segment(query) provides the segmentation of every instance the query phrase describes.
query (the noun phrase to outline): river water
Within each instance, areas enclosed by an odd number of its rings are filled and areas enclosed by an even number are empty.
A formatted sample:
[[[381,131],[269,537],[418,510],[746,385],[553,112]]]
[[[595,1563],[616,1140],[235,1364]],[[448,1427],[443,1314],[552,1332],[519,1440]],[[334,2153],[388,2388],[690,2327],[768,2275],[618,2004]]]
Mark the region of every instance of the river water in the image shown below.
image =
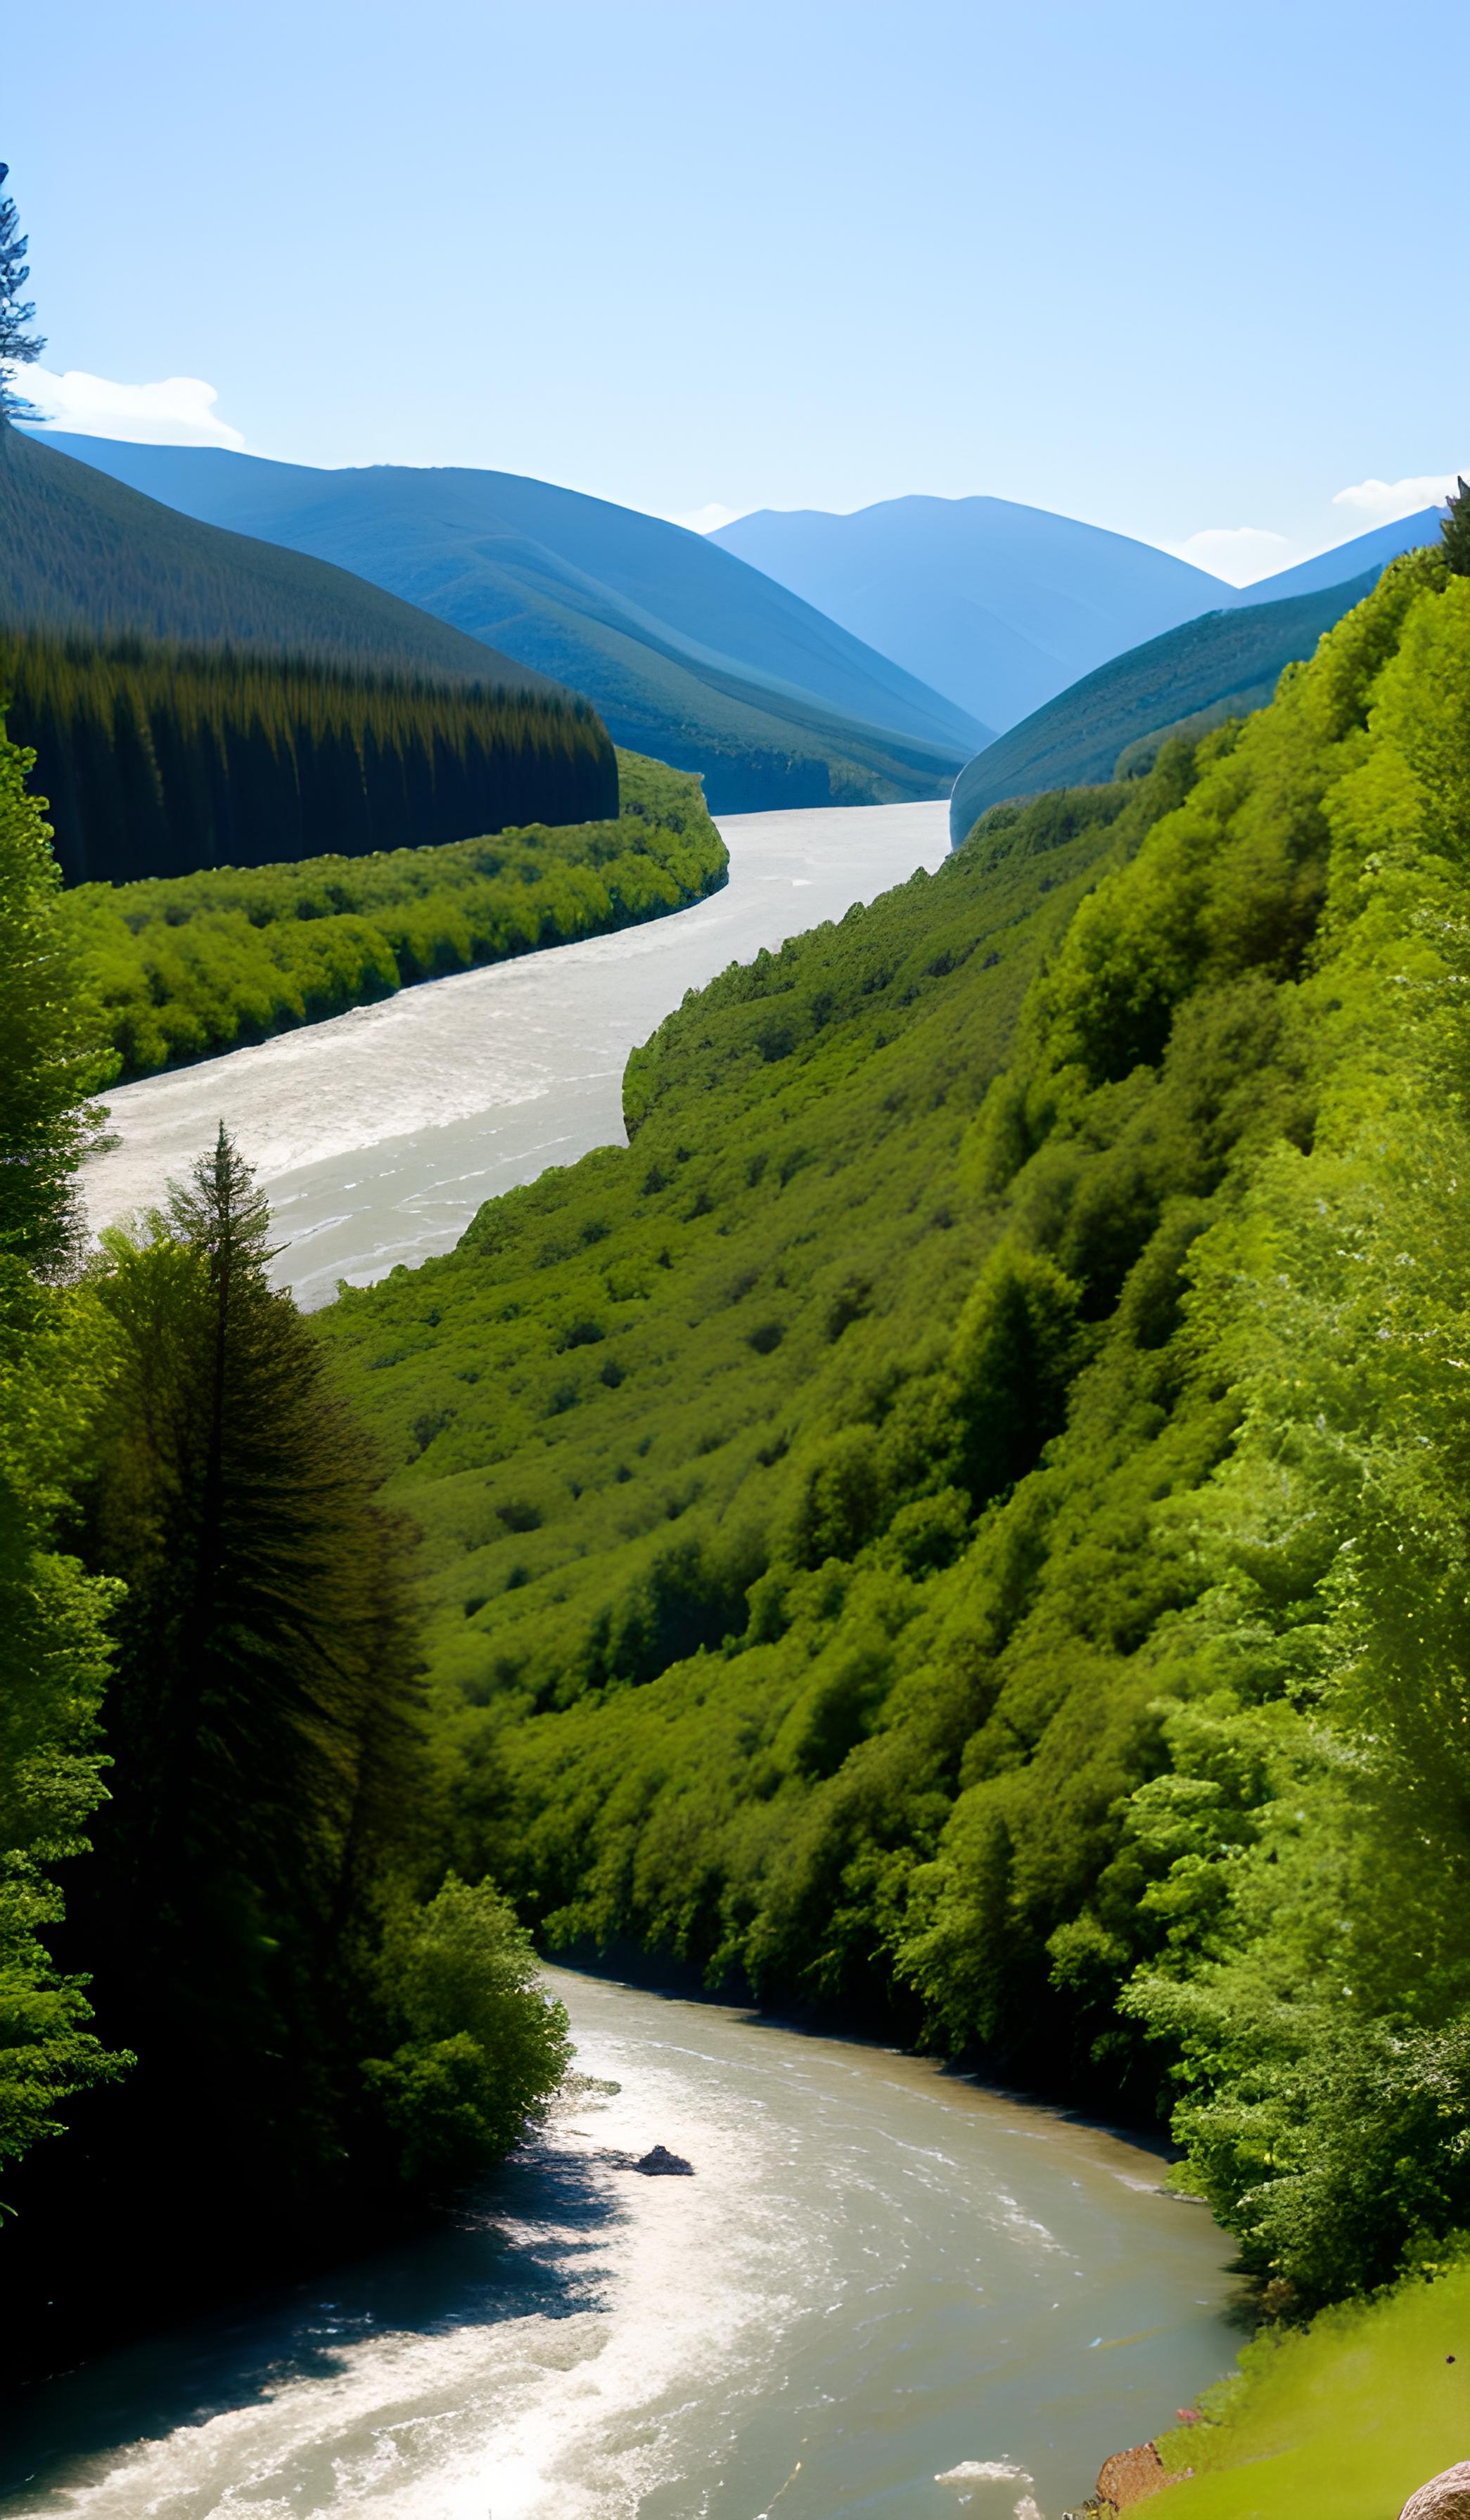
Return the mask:
[[[439,2229],[247,2310],[106,2356],[35,2393],[0,2450],[0,2513],[135,2520],[942,2520],[967,2508],[975,2520],[1054,2520],[1091,2486],[1103,2455],[1159,2430],[1234,2358],[1223,2237],[1200,2207],[1161,2193],[1158,2158],[1113,2134],[983,2091],[922,2059],[769,2025],[745,2014],[552,1970],[548,1979],[572,2014],[579,2070],[621,2088],[562,2102],[545,2134]],[[622,2164],[657,2141],[690,2159],[693,2178],[645,2178]]]
[[[902,881],[921,864],[933,871],[947,854],[947,805],[939,801],[854,809],[818,809],[718,818],[731,860],[728,885],[709,900],[651,923],[437,981],[255,1046],[122,1088],[108,1098],[117,1148],[88,1168],[88,1207],[95,1227],[155,1200],[210,1142],[222,1117],[269,1192],[283,1251],[276,1273],[308,1307],[330,1299],[340,1279],[361,1284],[454,1244],[483,1200],[604,1144],[623,1142],[620,1081],[629,1050],[715,973]]]

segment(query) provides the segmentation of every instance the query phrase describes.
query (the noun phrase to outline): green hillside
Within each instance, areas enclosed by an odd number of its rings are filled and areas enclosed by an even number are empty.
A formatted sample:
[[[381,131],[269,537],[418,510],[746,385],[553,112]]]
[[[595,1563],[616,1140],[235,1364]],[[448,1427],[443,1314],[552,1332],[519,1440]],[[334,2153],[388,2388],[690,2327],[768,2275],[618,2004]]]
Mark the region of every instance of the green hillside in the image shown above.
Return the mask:
[[[631,1940],[772,2000],[820,1999],[1112,2107],[1174,2106],[1188,2170],[1278,2308],[1304,2309],[1386,2278],[1425,2237],[1470,2226],[1470,1562],[1463,1242],[1466,875],[1470,580],[1429,551],[1400,561],[1265,709],[1117,787],[1045,798],[926,877],[693,996],[628,1066],[631,1141],[485,1206],[455,1254],[344,1298],[321,1324],[427,1537],[430,1691],[461,1869],[493,1868],[556,1948]]]
[[[967,764],[951,792],[950,835],[957,846],[991,803],[1066,785],[1109,780],[1125,751],[1182,723],[1190,735],[1264,705],[1286,665],[1310,655],[1320,636],[1369,592],[1379,573],[1375,570],[1342,586],[1238,609],[1210,612],[1109,661],[1040,708]]]
[[[69,436],[57,440],[69,453],[194,517],[334,561],[588,695],[620,743],[704,776],[712,811],[731,812],[944,795],[963,760],[987,739],[988,728],[774,581],[700,536],[667,521],[525,476],[460,468],[373,467],[323,471],[206,448],[153,447]]]
[[[174,879],[76,886],[64,895],[61,922],[115,1056],[114,1082],[218,1053],[434,977],[656,917],[699,899],[724,882],[729,860],[695,779],[635,755],[620,754],[620,815],[561,828],[526,827],[487,837],[355,857],[319,856],[251,869],[228,868]]]
[[[223,867],[251,867],[331,850],[342,856],[454,841],[530,821],[571,825],[617,813],[618,770],[606,730],[585,701],[551,688],[534,693],[451,679],[365,671],[298,655],[145,641],[49,637],[32,631],[0,639],[0,684],[11,741],[34,750],[44,777],[58,858],[67,879],[122,882]]]
[[[333,661],[502,683],[507,687],[545,692],[548,678],[338,566],[190,519],[13,428],[0,429],[0,630],[27,627],[110,636],[128,631],[153,639],[286,651]]]

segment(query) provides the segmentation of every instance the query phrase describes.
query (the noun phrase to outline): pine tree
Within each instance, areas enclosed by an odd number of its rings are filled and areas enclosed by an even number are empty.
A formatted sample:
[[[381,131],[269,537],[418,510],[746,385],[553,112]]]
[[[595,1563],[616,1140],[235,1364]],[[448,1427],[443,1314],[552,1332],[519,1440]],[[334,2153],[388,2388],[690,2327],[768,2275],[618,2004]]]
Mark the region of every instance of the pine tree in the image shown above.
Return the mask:
[[[1457,574],[1470,576],[1470,487],[1462,476],[1457,476],[1457,490],[1447,501],[1447,512],[1442,523],[1443,546],[1451,571]]]
[[[20,234],[16,204],[3,189],[9,174],[9,166],[0,161],[0,434],[14,419],[36,420],[43,417],[14,383],[11,371],[35,361],[46,346],[45,338],[27,330],[35,316],[35,304],[21,297],[30,273],[24,257],[28,249],[28,238]]]
[[[125,2147],[166,2195],[190,2153],[249,2149],[238,2201],[330,2186],[357,2096],[354,2024],[370,2010],[367,1905],[374,1876],[413,1872],[424,1807],[401,1525],[375,1501],[379,1465],[359,1424],[333,1390],[323,1347],[289,1296],[270,1284],[269,1206],[222,1126],[213,1148],[137,1236],[108,1234],[95,1284],[114,1330],[114,1382],[101,1422],[84,1544],[91,1565],[127,1582],[105,1732],[115,1764],[86,1921],[98,1949],[98,2009],[140,2053],[136,2086],[125,2101]]]

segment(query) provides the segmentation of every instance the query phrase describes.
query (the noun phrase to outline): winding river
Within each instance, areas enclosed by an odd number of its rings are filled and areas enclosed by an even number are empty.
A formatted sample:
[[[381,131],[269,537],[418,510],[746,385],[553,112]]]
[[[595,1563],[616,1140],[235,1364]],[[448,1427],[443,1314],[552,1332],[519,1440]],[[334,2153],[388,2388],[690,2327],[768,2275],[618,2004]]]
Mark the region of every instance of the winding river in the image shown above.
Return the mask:
[[[248,1049],[119,1089],[108,1099],[117,1148],[90,1168],[87,1192],[94,1226],[153,1202],[209,1143],[223,1117],[269,1193],[284,1248],[277,1273],[308,1307],[330,1300],[339,1279],[359,1284],[452,1246],[484,1199],[622,1136],[620,1079],[626,1057],[683,998],[734,961],[744,961],[943,860],[948,848],[946,804],[936,802],[718,818],[731,859],[728,885],[703,903],[651,923],[437,981]]]
[[[1107,2133],[980,2090],[929,2063],[594,1980],[552,1974],[573,2017],[581,2070],[620,2090],[581,2092],[528,2149],[446,2226],[277,2298],[109,2354],[26,2396],[0,2445],[0,2514],[72,2513],[100,2520],[935,2520],[968,2507],[976,2520],[1053,2520],[1088,2488],[1104,2453],[1156,2430],[1232,2361],[1222,2236],[1201,2209],[1161,2194],[1155,2156]],[[657,923],[447,980],[112,1097],[116,1144],[88,1181],[94,1223],[155,1197],[227,1120],[269,1191],[284,1243],[278,1274],[308,1303],[451,1245],[484,1197],[621,1136],[620,1078],[626,1055],[694,985],[944,857],[947,809],[940,804],[722,819],[731,881],[712,900]],[[624,2164],[657,2140],[690,2157],[694,2178],[645,2179]]]
[[[35,2393],[0,2450],[0,2511],[7,2520],[58,2512],[104,2520],[806,2520],[1055,2519],[1090,2487],[1103,2455],[1158,2429],[1233,2360],[1223,2237],[1201,2208],[1161,2193],[1159,2159],[1113,2134],[988,2092],[919,2058],[773,2026],[739,2012],[553,1971],[549,1980],[570,2008],[582,2073],[621,2087],[562,2102],[544,2135],[439,2229],[244,2311],[105,2356]],[[689,2159],[694,2177],[645,2178],[623,2164],[657,2140]]]

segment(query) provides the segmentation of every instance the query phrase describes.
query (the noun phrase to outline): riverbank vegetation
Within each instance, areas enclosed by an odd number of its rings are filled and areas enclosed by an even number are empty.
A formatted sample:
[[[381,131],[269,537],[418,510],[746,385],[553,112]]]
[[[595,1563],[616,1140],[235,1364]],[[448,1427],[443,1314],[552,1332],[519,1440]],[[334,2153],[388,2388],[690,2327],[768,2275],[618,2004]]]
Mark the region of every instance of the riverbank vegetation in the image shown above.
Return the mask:
[[[411,1579],[413,1529],[381,1497],[381,1465],[315,1333],[268,1278],[268,1212],[225,1136],[143,1224],[84,1257],[73,1197],[76,1171],[100,1121],[88,1099],[102,1069],[44,824],[24,786],[25,754],[0,750],[0,2156],[9,2362],[13,2371],[274,2262],[372,2201],[379,2213],[498,2157],[538,2112],[567,2063],[565,2017],[538,1994],[529,1941],[496,1891],[448,1868],[441,1790],[423,1733]]]
[[[1291,2316],[1392,2279],[1406,2256],[1470,2223],[1469,1627],[1464,1218],[1470,582],[1460,511],[1443,550],[1403,558],[1255,717],[1164,748],[1145,779],[998,810],[947,866],[690,998],[627,1069],[628,1150],[604,1150],[484,1208],[455,1254],[343,1299],[320,1324],[427,1536],[432,1722],[462,1871],[491,1868],[553,1948],[632,1940],[775,2002],[817,2000],[1109,2107],[1171,2112],[1190,2180],[1233,2232],[1268,2309]]]
[[[706,809],[699,780],[635,754],[618,754],[620,812],[562,829],[535,825],[482,838],[349,857],[330,856],[122,885],[85,884],[67,891],[60,913],[112,1044],[114,1083],[220,1052],[394,992],[401,986],[655,918],[702,898],[725,881],[728,855]]]
[[[1168,2505],[1171,2520],[1282,2520],[1282,2514],[1321,2514],[1323,2520],[1381,2520],[1396,2513],[1428,2478],[1457,2464],[1465,2451],[1464,2400],[1470,2349],[1470,2269],[1461,2258],[1431,2276],[1422,2271],[1388,2292],[1322,2312],[1308,2329],[1270,2328],[1246,2349],[1236,2374],[1204,2397],[1199,2421],[1161,2439],[1161,2453],[1176,2477]]]
[[[307,657],[127,640],[56,639],[32,631],[0,647],[0,678],[10,737],[43,763],[56,853],[68,881],[128,884],[141,878],[271,865],[328,849],[343,857],[457,841],[518,824],[581,824],[618,813],[618,769],[606,728],[576,696],[350,669]]]

